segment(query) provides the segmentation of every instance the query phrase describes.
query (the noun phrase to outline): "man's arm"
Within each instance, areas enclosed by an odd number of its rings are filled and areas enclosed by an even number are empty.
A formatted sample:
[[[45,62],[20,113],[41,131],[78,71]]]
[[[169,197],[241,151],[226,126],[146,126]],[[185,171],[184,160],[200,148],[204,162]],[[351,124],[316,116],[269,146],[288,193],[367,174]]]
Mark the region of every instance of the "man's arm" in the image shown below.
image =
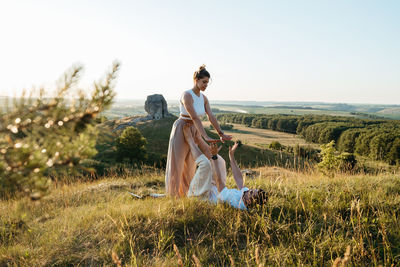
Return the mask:
[[[232,173],[237,186],[240,191],[242,189],[244,185],[244,180],[241,171],[236,162],[234,155],[236,148],[237,150],[238,144],[239,143],[236,143],[232,146],[234,147],[229,147],[229,156],[232,169]]]

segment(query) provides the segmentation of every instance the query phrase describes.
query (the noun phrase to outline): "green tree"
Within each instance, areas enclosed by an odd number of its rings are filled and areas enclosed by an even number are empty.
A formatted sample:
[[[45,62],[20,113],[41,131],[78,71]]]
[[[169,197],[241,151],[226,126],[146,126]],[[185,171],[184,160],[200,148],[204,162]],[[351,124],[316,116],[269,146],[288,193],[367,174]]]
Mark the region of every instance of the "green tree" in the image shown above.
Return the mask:
[[[383,160],[386,158],[392,147],[393,141],[395,140],[396,136],[392,131],[390,133],[386,133],[384,132],[377,135],[372,138],[369,145],[370,149],[370,155],[369,153],[370,158],[374,159],[375,160]]]
[[[147,143],[146,139],[145,139],[137,128],[131,126],[126,128],[125,128],[120,136],[116,138],[117,154],[117,161],[122,162],[127,160],[131,163],[139,163],[144,161],[147,157],[146,150],[145,146]]]
[[[397,138],[393,143],[393,144],[387,156],[387,160],[391,165],[400,164],[400,138]]]
[[[54,97],[48,97],[45,89],[41,89],[38,97],[33,97],[34,89],[27,98],[25,91],[19,99],[14,99],[12,107],[7,102],[0,114],[0,197],[12,196],[23,193],[30,194],[32,198],[39,198],[48,188],[50,180],[46,174],[50,171],[65,166],[71,169],[77,169],[72,167],[80,167],[82,160],[93,156],[97,152],[94,148],[97,132],[94,126],[96,116],[110,106],[115,95],[113,90],[119,64],[115,63],[110,71],[99,81],[95,83],[91,97],[86,96],[86,90],[77,88],[82,66],[73,67],[62,76],[58,83]]]
[[[380,130],[371,128],[372,129],[367,129],[367,131],[363,132],[356,138],[355,149],[355,153],[361,155],[365,156],[369,156],[370,152],[370,143],[371,139],[378,135],[378,134],[382,132]]]
[[[329,143],[321,146],[321,154],[322,162],[318,163],[318,167],[320,171],[327,175],[332,175],[338,171],[345,171],[345,172],[353,170],[357,162],[356,158],[355,158],[354,154],[346,152],[339,154],[335,148],[335,143],[336,142],[332,141]]]
[[[331,142],[327,144],[321,145],[321,156],[322,160],[318,165],[319,170],[325,174],[330,174],[334,173],[337,169],[339,164],[336,154],[335,146],[335,142],[331,140]]]
[[[355,149],[356,139],[364,130],[362,129],[356,128],[352,128],[345,131],[341,134],[339,139],[338,142],[338,147],[340,151],[349,152],[349,153],[353,153]]]

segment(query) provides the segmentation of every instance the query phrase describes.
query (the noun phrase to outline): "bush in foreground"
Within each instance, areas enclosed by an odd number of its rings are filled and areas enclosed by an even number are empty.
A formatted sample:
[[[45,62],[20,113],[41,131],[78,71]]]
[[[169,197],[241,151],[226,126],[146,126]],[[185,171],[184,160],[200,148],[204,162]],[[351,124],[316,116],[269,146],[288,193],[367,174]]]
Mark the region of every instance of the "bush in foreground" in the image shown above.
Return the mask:
[[[97,131],[93,125],[98,114],[111,105],[114,95],[113,87],[120,64],[116,63],[100,82],[94,83],[94,89],[91,97],[87,97],[83,90],[76,90],[82,68],[77,66],[65,73],[58,83],[56,92],[54,97],[48,97],[44,89],[40,90],[40,97],[33,97],[34,90],[27,98],[23,93],[21,98],[15,99],[12,107],[7,106],[0,112],[0,197],[7,197],[19,194],[30,194],[32,198],[39,198],[42,192],[46,191],[49,185],[48,172],[67,167],[79,167],[82,159],[89,158],[96,154],[95,145]]]

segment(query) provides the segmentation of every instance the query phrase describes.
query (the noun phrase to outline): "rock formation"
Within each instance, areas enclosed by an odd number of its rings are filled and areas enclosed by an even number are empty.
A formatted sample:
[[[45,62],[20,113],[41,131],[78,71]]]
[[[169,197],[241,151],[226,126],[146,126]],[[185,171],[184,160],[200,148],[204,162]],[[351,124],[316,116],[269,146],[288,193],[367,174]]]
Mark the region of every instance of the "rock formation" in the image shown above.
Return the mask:
[[[137,116],[124,118],[117,121],[117,124],[113,130],[114,131],[121,130],[129,126],[134,126],[138,123],[140,123],[152,120],[158,120],[166,117],[173,116],[168,112],[167,103],[164,97],[160,94],[155,94],[153,95],[149,95],[146,100],[144,108],[148,115],[146,116]]]
[[[157,120],[166,117],[170,115],[168,112],[167,103],[163,96],[160,94],[153,94],[155,95],[151,95],[147,96],[147,99],[145,103],[145,111],[148,112],[149,116],[153,119]]]

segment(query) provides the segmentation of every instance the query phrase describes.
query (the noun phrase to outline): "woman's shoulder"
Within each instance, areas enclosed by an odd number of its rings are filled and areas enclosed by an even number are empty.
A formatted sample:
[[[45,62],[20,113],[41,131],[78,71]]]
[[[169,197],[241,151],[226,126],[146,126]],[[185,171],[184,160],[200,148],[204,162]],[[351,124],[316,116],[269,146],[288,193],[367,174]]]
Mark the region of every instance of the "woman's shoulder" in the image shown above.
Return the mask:
[[[189,90],[186,90],[182,93],[181,98],[181,102],[182,100],[187,101],[192,101],[194,100],[190,91],[192,90],[190,88]]]
[[[183,97],[193,96],[192,95],[191,91],[193,90],[189,89],[189,90],[187,90],[183,91],[182,96]]]

